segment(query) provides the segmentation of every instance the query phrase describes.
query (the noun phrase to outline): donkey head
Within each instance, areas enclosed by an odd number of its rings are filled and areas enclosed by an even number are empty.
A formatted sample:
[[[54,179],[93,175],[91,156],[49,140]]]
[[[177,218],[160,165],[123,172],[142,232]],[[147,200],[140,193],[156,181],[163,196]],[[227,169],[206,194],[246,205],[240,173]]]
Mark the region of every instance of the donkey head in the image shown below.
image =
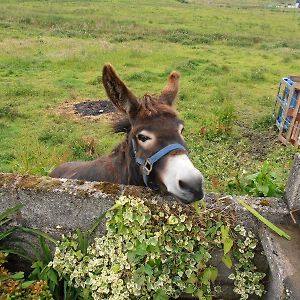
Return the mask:
[[[203,177],[199,170],[194,167],[188,156],[183,135],[184,123],[178,118],[174,107],[174,103],[179,89],[179,79],[180,75],[176,72],[172,72],[169,76],[167,84],[159,96],[155,96],[147,94],[139,99],[130,91],[116,73],[111,65],[108,64],[103,67],[103,84],[110,99],[119,110],[127,115],[130,125],[127,130],[130,147],[137,164],[140,166],[140,171],[143,176],[145,184],[151,187],[158,187],[174,195],[184,203],[189,203],[203,198],[204,194],[203,189]]]

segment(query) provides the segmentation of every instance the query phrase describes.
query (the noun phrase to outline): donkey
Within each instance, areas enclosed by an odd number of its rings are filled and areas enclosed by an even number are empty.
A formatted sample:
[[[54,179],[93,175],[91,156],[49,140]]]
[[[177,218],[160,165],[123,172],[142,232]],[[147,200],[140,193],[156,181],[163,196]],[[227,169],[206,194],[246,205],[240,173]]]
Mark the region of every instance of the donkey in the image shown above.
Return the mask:
[[[182,134],[184,127],[183,122],[177,116],[174,104],[179,88],[179,73],[173,71],[169,76],[167,84],[159,96],[145,94],[140,100],[131,92],[117,74],[112,65],[106,64],[103,69],[102,81],[108,96],[112,102],[124,116],[115,122],[113,126],[115,133],[126,132],[126,139],[114,149],[110,155],[100,157],[96,160],[85,162],[67,162],[54,169],[50,175],[52,177],[77,179],[89,181],[104,181],[122,184],[141,186],[145,185],[155,190],[161,189],[174,195],[182,202],[187,204],[204,198],[203,183],[203,177],[200,171],[194,167],[188,156],[187,148]]]

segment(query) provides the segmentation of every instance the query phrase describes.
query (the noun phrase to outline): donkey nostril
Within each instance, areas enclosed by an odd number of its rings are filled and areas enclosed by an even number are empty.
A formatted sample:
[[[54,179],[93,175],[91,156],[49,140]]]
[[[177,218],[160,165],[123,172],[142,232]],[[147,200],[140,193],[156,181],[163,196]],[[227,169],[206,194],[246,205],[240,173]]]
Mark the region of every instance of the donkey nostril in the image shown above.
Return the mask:
[[[178,183],[179,187],[183,190],[192,193],[194,196],[194,198],[199,200],[203,198],[204,194],[202,186],[202,180],[200,180],[196,182],[186,182],[182,180],[179,180]]]
[[[179,180],[179,184],[178,182],[180,188],[184,190],[190,190],[191,189],[189,185],[185,182],[181,180]]]

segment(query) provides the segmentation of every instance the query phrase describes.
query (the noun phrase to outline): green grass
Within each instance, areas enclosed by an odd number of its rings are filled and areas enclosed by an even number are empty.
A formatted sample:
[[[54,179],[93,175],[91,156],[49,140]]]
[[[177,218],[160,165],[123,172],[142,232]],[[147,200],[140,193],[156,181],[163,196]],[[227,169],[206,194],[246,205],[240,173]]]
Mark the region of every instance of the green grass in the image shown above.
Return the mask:
[[[111,62],[121,76],[137,95],[147,92],[159,92],[164,85],[169,72],[175,69],[182,73],[181,92],[178,101],[178,109],[186,124],[185,133],[193,161],[205,175],[208,190],[226,191],[228,180],[244,171],[253,172],[260,168],[263,161],[269,160],[285,182],[295,149],[272,142],[268,137],[274,129],[269,126],[278,83],[281,77],[291,74],[299,74],[300,56],[300,10],[284,9],[275,7],[281,0],[215,1],[210,5],[207,1],[147,0],[131,1],[127,0],[101,1],[21,1],[11,0],[1,2],[0,24],[0,171],[46,175],[55,165],[67,160],[88,159],[110,152],[112,147],[123,138],[119,136],[112,137],[105,121],[94,122],[87,119],[77,120],[56,115],[55,110],[66,101],[74,99],[102,99],[106,98],[101,82],[101,70],[104,63]],[[89,143],[92,139],[95,143],[91,152]]]

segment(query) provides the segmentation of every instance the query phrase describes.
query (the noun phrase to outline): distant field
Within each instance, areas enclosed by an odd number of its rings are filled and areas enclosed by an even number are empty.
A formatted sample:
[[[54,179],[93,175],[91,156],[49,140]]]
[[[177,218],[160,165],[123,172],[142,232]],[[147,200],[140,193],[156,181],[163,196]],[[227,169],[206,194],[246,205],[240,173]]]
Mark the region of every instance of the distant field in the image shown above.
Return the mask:
[[[106,119],[95,121],[71,118],[58,114],[59,107],[67,101],[72,102],[88,99],[107,99],[101,83],[101,70],[104,62],[111,62],[128,85],[139,95],[148,92],[159,92],[164,85],[168,74],[172,70],[179,70],[182,75],[180,96],[178,100],[178,109],[186,124],[185,134],[193,161],[205,175],[208,190],[231,192],[228,184],[247,173],[252,173],[260,169],[265,160],[278,175],[280,182],[284,184],[295,150],[290,147],[284,147],[276,141],[276,131],[272,126],[272,115],[275,95],[280,78],[290,74],[300,74],[300,10],[275,8],[283,1],[196,1],[155,0],[75,1],[16,1],[1,1],[0,24],[0,171],[46,175],[55,166],[64,161],[79,159],[91,159],[99,155],[110,152],[112,148],[123,137],[111,135]]]

